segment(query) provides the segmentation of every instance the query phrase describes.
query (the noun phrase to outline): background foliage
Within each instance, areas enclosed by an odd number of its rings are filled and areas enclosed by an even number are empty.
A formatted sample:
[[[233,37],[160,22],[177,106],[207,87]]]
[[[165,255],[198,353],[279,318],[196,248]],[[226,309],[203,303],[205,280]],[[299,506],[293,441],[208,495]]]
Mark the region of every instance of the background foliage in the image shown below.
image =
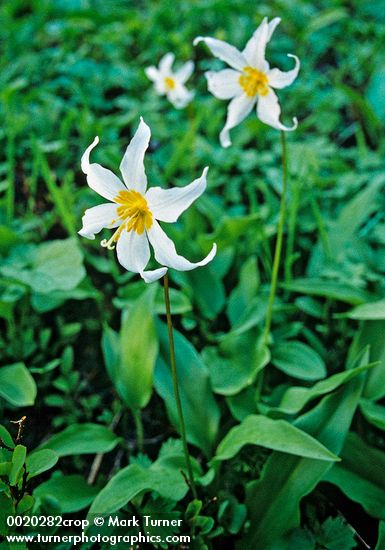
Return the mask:
[[[385,381],[385,255],[384,176],[385,70],[383,55],[385,7],[383,1],[272,1],[255,5],[245,0],[211,0],[147,2],[83,0],[5,0],[1,3],[0,246],[0,319],[0,409],[2,417],[0,460],[0,507],[3,513],[66,514],[83,519],[89,513],[164,514],[185,520],[183,532],[195,532],[195,548],[255,548],[257,543],[267,550],[365,548],[363,541],[380,550],[384,541]],[[94,157],[115,171],[141,114],[153,131],[146,167],[150,185],[183,185],[191,181],[209,164],[209,190],[168,232],[184,256],[199,258],[215,239],[220,252],[210,266],[188,273],[170,272],[178,365],[188,434],[202,503],[192,500],[179,469],[184,467],[171,384],[161,285],[148,286],[119,267],[114,254],[76,236],[84,209],[99,203],[80,170],[80,156],[97,134],[102,142]],[[203,46],[192,48],[195,35],[217,36],[241,48],[264,16],[283,18],[267,52],[272,64],[288,69],[287,51],[301,58],[301,73],[292,87],[280,92],[284,120],[298,115],[300,128],[288,137],[290,192],[279,297],[275,305],[270,353],[259,344],[265,315],[281,186],[279,134],[251,116],[233,132],[233,147],[224,151],[217,142],[227,106],[207,93],[203,71],[222,67]],[[188,110],[178,111],[155,93],[143,70],[171,50],[180,62],[194,58],[197,71],[188,84],[198,90]],[[144,454],[138,452],[134,418],[143,406]],[[262,400],[256,400],[255,380],[264,368]],[[9,422],[27,416],[22,438],[17,441],[17,426]],[[6,534],[5,516],[0,516],[0,534]]]

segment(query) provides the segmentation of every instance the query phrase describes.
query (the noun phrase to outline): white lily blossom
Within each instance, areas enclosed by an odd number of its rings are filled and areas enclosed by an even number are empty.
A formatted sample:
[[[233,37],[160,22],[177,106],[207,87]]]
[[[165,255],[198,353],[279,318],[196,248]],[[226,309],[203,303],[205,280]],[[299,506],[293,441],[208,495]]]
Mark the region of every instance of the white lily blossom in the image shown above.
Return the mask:
[[[255,105],[258,118],[263,122],[279,130],[290,131],[296,129],[298,124],[297,119],[293,117],[293,127],[287,127],[280,122],[280,115],[281,111],[278,99],[273,89],[279,89],[289,86],[299,74],[300,62],[296,55],[288,54],[295,62],[295,67],[287,72],[283,72],[276,68],[271,69],[265,58],[265,49],[281,19],[276,17],[269,22],[265,17],[248,42],[242,52],[238,51],[235,47],[223,41],[209,37],[197,37],[194,41],[194,45],[203,41],[215,56],[230,65],[231,69],[225,69],[218,72],[209,71],[205,73],[209,91],[216,97],[220,99],[231,99],[228,108],[226,124],[220,134],[220,142],[223,147],[231,146],[230,130],[242,122],[251,111]]]
[[[89,157],[92,150],[99,142],[98,136],[86,150],[81,159],[82,170],[87,176],[87,184],[95,191],[110,202],[87,209],[82,219],[83,226],[79,234],[89,239],[95,239],[95,235],[105,228],[116,229],[109,240],[103,239],[100,244],[110,250],[116,248],[118,260],[125,269],[140,274],[147,284],[163,277],[170,267],[184,272],[208,264],[216,255],[216,245],[214,244],[209,254],[201,261],[193,263],[178,254],[174,244],[159,225],[158,221],[170,223],[176,222],[179,217],[206,189],[207,166],[200,177],[185,187],[168,189],[157,187],[147,188],[147,180],[143,161],[151,136],[150,129],[141,118],[138,129],[127,148],[120,165],[123,182],[112,172],[98,164],[90,162]],[[150,271],[144,271],[150,259],[150,243],[154,251],[155,258],[163,267]]]
[[[194,96],[194,92],[187,90],[185,84],[192,74],[194,69],[194,63],[189,61],[182,65],[177,71],[173,72],[172,67],[175,57],[173,53],[168,53],[159,61],[159,67],[152,66],[145,68],[145,74],[150,80],[154,82],[154,87],[159,95],[166,95],[168,99],[177,109],[185,108]]]

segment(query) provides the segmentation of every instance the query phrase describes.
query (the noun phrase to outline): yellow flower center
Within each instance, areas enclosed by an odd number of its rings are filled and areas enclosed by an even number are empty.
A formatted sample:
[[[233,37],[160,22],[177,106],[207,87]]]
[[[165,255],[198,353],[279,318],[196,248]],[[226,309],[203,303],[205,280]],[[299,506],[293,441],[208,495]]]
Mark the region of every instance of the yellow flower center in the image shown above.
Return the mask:
[[[175,87],[176,86],[175,81],[173,78],[169,77],[165,77],[164,81],[165,83],[166,88],[169,90],[173,90]]]
[[[149,210],[147,201],[138,191],[132,190],[122,190],[114,199],[116,203],[120,205],[117,209],[117,213],[122,222],[111,238],[108,241],[105,239],[101,241],[101,245],[109,249],[113,249],[123,230],[129,231],[133,230],[139,235],[143,234],[144,230],[150,228],[153,223],[153,219],[151,211]],[[112,225],[118,220],[114,220],[110,223]]]
[[[263,96],[267,95],[268,91],[268,78],[265,73],[262,72],[257,69],[248,66],[243,69],[243,74],[239,78],[239,83],[248,97],[253,97],[257,94]]]

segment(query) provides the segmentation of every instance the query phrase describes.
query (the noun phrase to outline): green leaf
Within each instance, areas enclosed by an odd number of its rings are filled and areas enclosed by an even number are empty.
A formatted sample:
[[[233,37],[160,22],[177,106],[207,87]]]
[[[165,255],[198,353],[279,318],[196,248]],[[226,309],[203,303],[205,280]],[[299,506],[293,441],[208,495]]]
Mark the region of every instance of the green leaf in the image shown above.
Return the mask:
[[[16,510],[16,514],[19,515],[23,515],[30,510],[31,510],[35,502],[35,500],[31,495],[27,494],[25,494],[19,502],[18,502]]]
[[[383,452],[369,446],[355,433],[351,432],[347,438],[341,454],[343,460],[338,466],[336,465],[325,475],[324,480],[336,485],[352,500],[361,504],[367,513],[373,517],[385,520],[385,481],[384,477],[385,465],[385,456]]]
[[[10,472],[9,473],[9,482],[11,486],[17,485],[18,481],[19,481],[22,474],[23,473],[27,450],[25,446],[21,445],[17,445],[14,450],[12,455]]]
[[[329,517],[325,520],[317,533],[317,541],[320,546],[329,550],[352,550],[357,548],[354,531],[341,516],[334,517]]]
[[[92,505],[89,511],[89,516],[93,515],[104,516],[111,514],[119,509],[129,502],[136,496],[144,492],[155,491],[164,498],[176,501],[181,500],[189,490],[181,471],[185,471],[185,458],[179,446],[174,448],[175,452],[168,451],[149,467],[143,467],[138,464],[132,464],[122,469],[114,476],[110,480],[97,496]],[[201,472],[198,464],[193,460],[192,465],[196,475],[200,475]]]
[[[379,534],[377,544],[375,548],[375,550],[383,550],[383,549],[385,546],[385,523],[384,521],[380,521],[379,524]]]
[[[26,460],[26,467],[28,474],[28,480],[50,469],[58,462],[59,456],[56,452],[50,449],[41,449],[29,454]]]
[[[278,407],[273,409],[285,414],[297,414],[310,400],[335,390],[340,386],[348,382],[355,377],[369,369],[374,368],[374,364],[368,364],[341,372],[331,376],[315,384],[309,388],[294,386],[288,389],[284,394]]]
[[[363,396],[368,399],[375,401],[385,396],[385,321],[380,320],[376,321],[362,321],[360,330],[356,333],[350,354],[356,354],[365,347],[369,345],[370,353],[370,361],[379,361],[380,363],[371,370],[367,378]]]
[[[360,320],[385,320],[385,299],[360,305],[343,315],[351,319]]]
[[[385,407],[381,405],[375,403],[366,399],[360,399],[360,409],[363,415],[367,421],[379,429],[385,430]]]
[[[300,524],[300,502],[303,497],[311,492],[317,484],[325,475],[333,463],[326,461],[316,461],[307,458],[292,456],[285,453],[274,451],[265,463],[260,479],[248,484],[246,502],[249,512],[248,516],[252,527],[251,531],[235,546],[239,550],[250,550],[250,548],[263,548],[263,550],[270,550],[275,547],[275,542]],[[323,398],[321,402],[313,409],[301,417],[295,422],[295,426],[315,438],[333,452],[339,454],[343,445],[345,437],[348,431],[363,388],[363,377],[355,379],[332,395]],[[362,357],[362,362],[367,361],[367,353]]]
[[[107,369],[119,395],[125,404],[132,409],[142,408],[146,406],[151,398],[153,382],[153,373],[158,352],[158,341],[153,317],[156,286],[150,286],[140,295],[126,313],[123,319],[119,340],[114,335],[112,331],[107,327],[104,332],[102,344]]]
[[[259,285],[259,275],[257,267],[257,260],[255,256],[251,256],[244,264],[241,269],[239,279],[239,284],[232,292],[228,301],[227,314],[230,320],[232,326],[238,323],[242,318],[245,310],[252,299],[256,297]]]
[[[58,508],[64,513],[70,513],[77,512],[87,507],[92,502],[99,490],[97,487],[87,484],[85,480],[79,475],[61,475],[56,472],[49,480],[41,484],[34,490],[33,495],[36,499],[43,501],[46,499],[55,500]]]
[[[68,427],[61,432],[52,436],[40,446],[40,449],[50,449],[56,452],[60,457],[67,456],[84,454],[107,453],[116,447],[120,439],[109,429],[102,425],[87,423],[82,424],[74,424]]]
[[[31,287],[34,292],[42,294],[47,294],[59,290],[66,291],[74,289],[81,281],[85,277],[86,273],[83,263],[83,256],[76,239],[70,238],[69,239],[52,241],[41,244],[34,250],[30,266],[17,270],[11,265],[6,265],[2,270],[4,275],[15,279],[22,282]]]
[[[304,380],[317,380],[325,377],[327,373],[325,365],[320,355],[307,345],[298,341],[291,341],[274,344],[272,351],[272,357],[271,361],[273,365],[290,376]]]
[[[191,287],[192,291],[192,297],[199,307],[202,315],[206,318],[211,320],[214,319],[223,308],[225,304],[225,290],[222,282],[212,268],[209,266],[202,270],[194,270],[184,273],[184,276]]]
[[[179,386],[188,440],[203,450],[206,455],[210,455],[217,434],[220,412],[211,390],[207,369],[193,346],[178,331],[174,330],[175,350]],[[154,382],[157,393],[162,397],[165,402],[168,414],[174,425],[178,427],[178,419],[170,367],[169,343],[168,339],[167,326],[159,322],[157,326],[160,344],[160,355],[156,365]]]
[[[37,391],[35,382],[24,363],[17,363],[0,368],[0,396],[2,397],[12,405],[19,407],[34,405]]]
[[[235,456],[243,446],[250,444],[256,445],[294,455],[311,458],[318,460],[335,461],[339,460],[338,456],[331,452],[322,444],[305,432],[297,428],[285,420],[274,420],[265,416],[259,415],[250,415],[243,420],[241,424],[232,428],[218,446],[214,460],[227,460]]]
[[[371,76],[366,94],[367,99],[372,107],[377,116],[383,121],[385,121],[385,66],[381,66],[374,71]]]
[[[7,524],[7,517],[14,516],[15,512],[14,505],[11,497],[4,492],[0,492],[0,536],[3,536],[8,533],[10,529]]]
[[[4,426],[0,425],[0,447],[2,446],[1,444],[2,442],[8,447],[13,449],[15,446],[12,437],[8,431]]]
[[[237,394],[246,387],[252,384],[255,380],[257,375],[266,365],[269,361],[270,356],[268,348],[262,345],[261,340],[256,332],[252,330],[241,334],[235,334],[229,333],[226,337],[220,344],[218,348],[214,347],[208,347],[203,350],[202,357],[208,368],[211,382],[214,392],[219,394],[228,396]]]
[[[282,287],[293,292],[310,295],[324,297],[348,303],[352,305],[358,305],[370,301],[371,296],[366,292],[354,286],[342,282],[325,279],[315,278],[305,278],[301,279],[296,279],[289,283],[281,283]]]

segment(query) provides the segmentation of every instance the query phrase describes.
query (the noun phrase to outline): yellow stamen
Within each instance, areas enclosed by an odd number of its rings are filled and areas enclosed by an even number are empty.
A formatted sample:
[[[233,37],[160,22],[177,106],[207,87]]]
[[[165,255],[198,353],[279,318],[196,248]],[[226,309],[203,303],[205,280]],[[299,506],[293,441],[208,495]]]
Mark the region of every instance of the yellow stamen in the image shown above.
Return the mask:
[[[144,230],[151,228],[153,221],[152,214],[148,207],[146,199],[138,192],[134,190],[120,191],[114,200],[119,205],[117,209],[117,213],[122,222],[122,223],[114,233],[110,239],[101,241],[101,245],[111,250],[115,248],[115,244],[119,238],[123,230],[129,231],[134,230],[139,235],[143,234]],[[115,219],[111,224],[115,223]]]
[[[239,83],[245,92],[248,97],[253,97],[257,94],[263,96],[267,95],[268,91],[268,78],[265,73],[262,72],[257,69],[248,66],[243,69],[243,74],[239,78]]]
[[[169,77],[165,77],[164,80],[166,87],[168,90],[172,90],[175,89],[176,85],[175,81],[173,78]]]

